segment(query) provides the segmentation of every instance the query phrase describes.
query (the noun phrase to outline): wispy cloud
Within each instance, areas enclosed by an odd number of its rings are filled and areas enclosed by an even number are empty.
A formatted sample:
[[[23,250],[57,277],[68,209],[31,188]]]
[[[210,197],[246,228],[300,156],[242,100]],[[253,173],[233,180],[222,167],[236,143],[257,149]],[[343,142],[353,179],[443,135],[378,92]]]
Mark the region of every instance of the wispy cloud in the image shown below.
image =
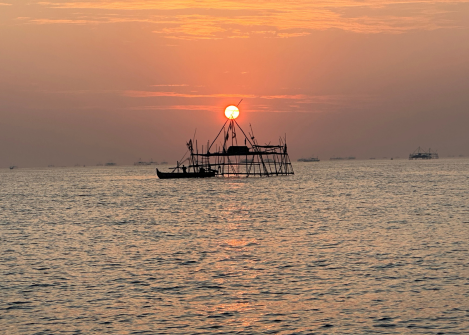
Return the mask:
[[[421,0],[403,1],[379,0],[371,2],[367,1],[337,0],[296,0],[290,1],[278,0],[242,1],[183,0],[165,1],[161,0],[145,1],[71,1],[58,0],[54,2],[38,2],[39,6],[56,10],[47,17],[36,17],[31,19],[29,23],[40,24],[98,24],[144,22],[152,24],[152,31],[167,38],[180,39],[200,39],[245,38],[256,36],[287,38],[306,35],[316,30],[338,29],[360,33],[402,33],[413,30],[431,30],[443,28],[468,27],[468,22],[463,21],[460,16],[450,14],[462,9],[469,12],[469,0]],[[76,12],[77,8],[87,13],[86,17]]]
[[[302,100],[309,99],[311,96],[300,94],[296,94],[298,95],[269,95],[259,96],[259,98],[264,99],[268,99],[270,100],[275,99],[279,99],[298,100]]]
[[[123,93],[124,96],[137,98],[160,97],[168,97],[191,98],[221,98],[234,97],[249,98],[253,98],[257,96],[246,94],[197,94],[170,92],[143,91],[136,91],[128,90]]]
[[[296,94],[267,95],[260,95],[237,93],[226,93],[204,94],[181,93],[170,91],[147,91],[127,90],[122,93],[125,97],[140,98],[163,97],[192,98],[227,98],[227,97],[264,99],[271,100],[275,99],[298,100],[313,100],[325,102],[332,99],[337,100],[339,96],[342,99],[348,96],[340,95],[342,96],[334,95],[318,95]],[[157,84],[152,86],[158,86]]]
[[[158,84],[156,85],[152,85],[150,86],[157,87],[186,87],[190,85],[186,84]]]
[[[292,95],[264,95],[242,94],[237,93],[221,94],[200,94],[186,93],[170,92],[148,91],[137,91],[129,90],[124,92],[124,96],[136,98],[163,97],[193,98],[255,98],[272,100],[273,99],[303,100],[312,98],[312,96],[300,94]],[[324,100],[324,97],[320,98]]]
[[[28,22],[41,25],[52,24],[76,24],[80,25],[91,24],[97,24],[101,22],[97,21],[89,20],[69,19],[32,19]]]
[[[214,106],[217,102],[212,105],[203,104],[201,105],[195,105],[190,102],[194,99],[213,99],[216,101],[220,99],[233,98],[241,98],[250,100],[250,106],[249,110],[252,112],[273,111],[292,112],[290,111],[311,112],[317,112],[330,110],[342,106],[362,106],[374,101],[374,97],[366,95],[314,95],[302,94],[260,95],[235,93],[199,94],[171,92],[141,91],[124,91],[123,95],[130,98],[168,98],[168,100],[151,100],[158,103],[151,105],[135,106],[130,109],[159,110],[215,110]],[[274,103],[269,101],[276,101]]]
[[[159,106],[151,105],[137,106],[131,107],[128,109],[133,110],[180,110],[201,111],[215,111],[216,108],[212,105],[191,105],[187,104],[189,105],[179,105]]]

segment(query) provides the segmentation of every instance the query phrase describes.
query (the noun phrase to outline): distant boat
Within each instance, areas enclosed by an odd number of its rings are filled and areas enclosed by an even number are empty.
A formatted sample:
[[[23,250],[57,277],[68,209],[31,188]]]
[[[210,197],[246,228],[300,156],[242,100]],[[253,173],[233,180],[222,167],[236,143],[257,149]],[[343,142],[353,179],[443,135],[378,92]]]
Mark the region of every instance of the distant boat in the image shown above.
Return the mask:
[[[348,156],[350,157],[331,157],[330,160],[354,160],[357,158],[353,156]]]
[[[148,162],[142,161],[141,158],[138,162],[134,162],[134,166],[143,166],[152,165]]]
[[[104,165],[107,166],[116,166],[117,164],[113,162],[108,162]]]
[[[13,165],[12,164],[9,168],[10,170],[18,168],[17,166]]]
[[[430,149],[429,148],[427,152],[419,147],[413,152],[414,153],[409,154],[409,160],[418,159],[437,159],[439,158],[438,153],[430,151],[432,150]]]
[[[298,162],[318,162],[320,161],[318,157],[311,157],[309,158],[302,158],[298,159]]]
[[[141,158],[140,157],[139,161],[134,163],[134,166],[143,166],[154,165],[158,165],[158,163],[153,161],[153,159],[152,159],[148,162],[144,161],[143,162]]]

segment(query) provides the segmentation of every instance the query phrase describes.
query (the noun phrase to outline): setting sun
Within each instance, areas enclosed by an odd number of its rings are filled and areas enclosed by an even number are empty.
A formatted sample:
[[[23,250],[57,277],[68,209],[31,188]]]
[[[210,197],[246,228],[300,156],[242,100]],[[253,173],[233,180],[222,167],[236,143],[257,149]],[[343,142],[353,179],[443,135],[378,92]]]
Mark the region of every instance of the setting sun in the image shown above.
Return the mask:
[[[232,105],[229,105],[225,110],[225,116],[229,119],[236,119],[239,115],[239,110],[236,106]]]

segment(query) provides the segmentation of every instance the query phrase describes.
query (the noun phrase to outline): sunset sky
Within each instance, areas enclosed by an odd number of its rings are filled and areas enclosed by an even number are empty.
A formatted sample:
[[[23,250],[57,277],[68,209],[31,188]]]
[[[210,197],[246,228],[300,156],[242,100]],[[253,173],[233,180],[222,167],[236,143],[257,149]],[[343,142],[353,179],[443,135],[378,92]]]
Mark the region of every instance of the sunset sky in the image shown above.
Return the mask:
[[[247,129],[251,123],[259,143],[275,142],[286,133],[291,159],[316,155],[323,159],[335,156],[354,156],[358,158],[405,157],[419,146],[438,150],[440,156],[469,155],[469,0],[401,1],[298,0],[200,1],[68,1],[0,0],[0,167],[64,165],[104,163],[111,160],[119,164],[131,164],[138,159],[174,162],[186,151],[185,142],[194,135],[195,128],[200,144],[214,138],[225,120],[224,109],[228,104],[237,104],[241,99],[239,124]]]

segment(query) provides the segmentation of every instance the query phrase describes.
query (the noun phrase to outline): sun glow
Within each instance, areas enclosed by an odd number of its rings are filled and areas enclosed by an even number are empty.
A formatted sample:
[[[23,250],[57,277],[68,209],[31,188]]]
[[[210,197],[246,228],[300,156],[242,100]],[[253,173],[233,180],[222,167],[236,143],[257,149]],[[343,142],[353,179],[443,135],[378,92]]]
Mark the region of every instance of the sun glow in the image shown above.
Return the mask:
[[[236,119],[239,115],[239,110],[236,106],[232,105],[229,105],[225,110],[225,116],[229,119]]]

